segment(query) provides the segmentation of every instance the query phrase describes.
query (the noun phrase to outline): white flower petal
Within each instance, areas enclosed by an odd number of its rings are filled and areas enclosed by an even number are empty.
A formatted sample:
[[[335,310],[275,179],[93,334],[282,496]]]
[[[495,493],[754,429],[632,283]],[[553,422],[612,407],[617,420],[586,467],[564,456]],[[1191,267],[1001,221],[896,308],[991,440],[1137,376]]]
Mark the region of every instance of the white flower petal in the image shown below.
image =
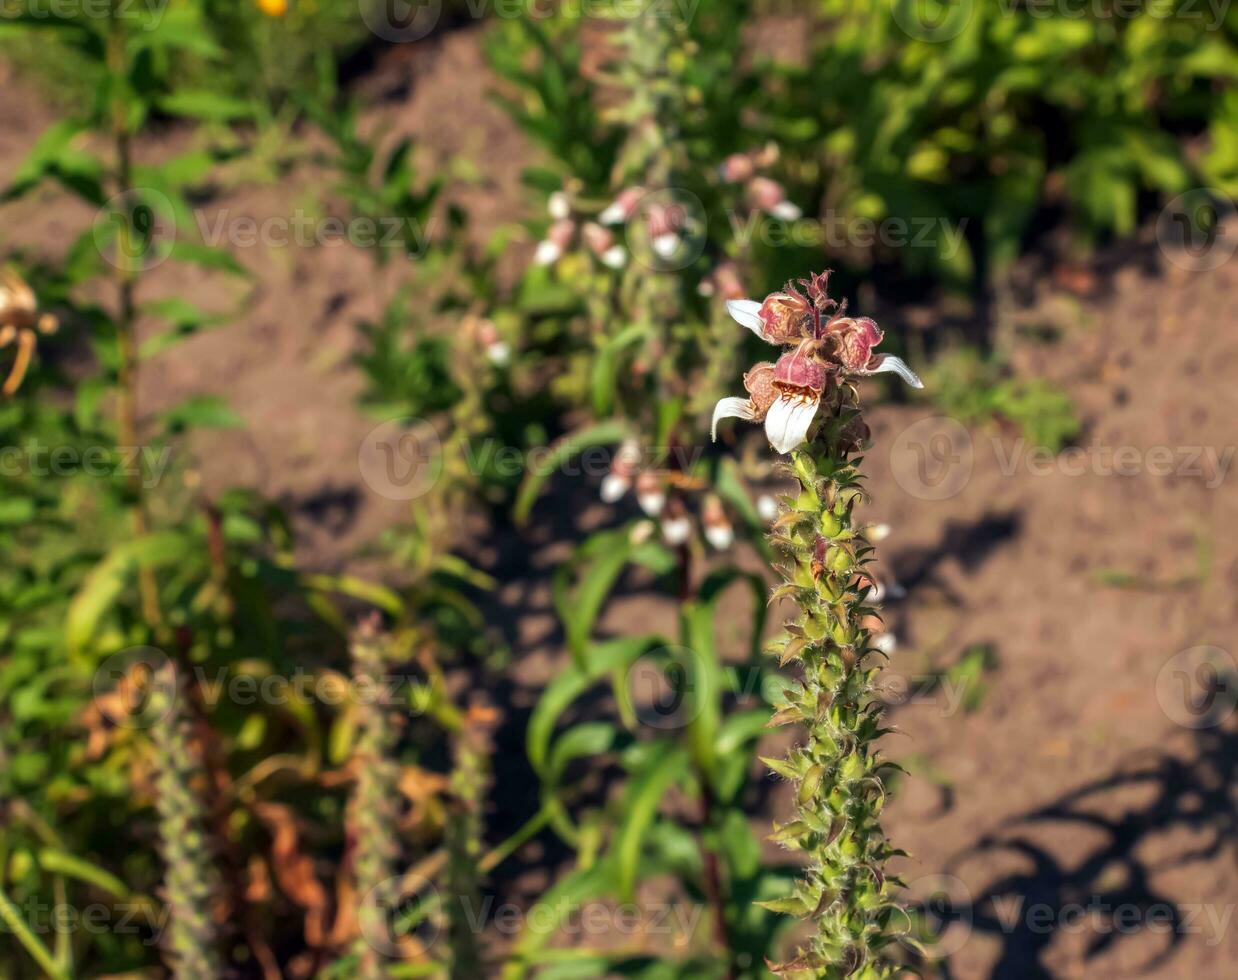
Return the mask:
[[[673,258],[679,247],[680,243],[679,235],[672,233],[659,234],[653,238],[652,245],[654,251],[661,259],[668,260]]]
[[[872,639],[871,644],[874,648],[888,656],[894,652],[897,647],[897,640],[895,634],[887,632]]]
[[[765,428],[768,439],[775,450],[781,453],[788,453],[806,441],[808,432],[818,408],[819,400],[803,395],[792,396],[780,395],[769,409],[766,419]]]
[[[676,518],[667,519],[662,522],[662,532],[665,543],[672,546],[682,545],[688,541],[691,535],[692,525],[690,517],[684,516]]]
[[[665,493],[659,492],[647,492],[637,494],[637,500],[639,505],[644,513],[651,517],[656,517],[661,514],[665,506],[667,498]]]
[[[568,218],[571,213],[571,206],[566,194],[561,191],[556,191],[551,194],[548,200],[548,212],[551,218],[555,220],[563,220]]]
[[[734,397],[727,397],[720,400],[715,407],[711,427],[711,439],[716,442],[717,425],[722,418],[739,418],[750,421],[754,419],[754,410],[751,402],[748,398]]]
[[[627,215],[625,207],[621,201],[616,200],[604,209],[598,216],[599,223],[609,225],[622,224],[626,219]]]
[[[799,220],[802,216],[802,212],[800,208],[791,202],[784,200],[773,207],[769,213],[774,217],[786,221],[794,221]]]
[[[735,536],[733,528],[729,525],[707,525],[704,529],[705,536],[710,545],[718,551],[724,551],[730,548],[734,541]]]
[[[624,248],[620,245],[614,245],[605,251],[600,257],[600,261],[609,268],[616,269],[623,268],[626,263],[627,254]]]
[[[507,364],[510,360],[511,351],[509,345],[505,342],[501,341],[497,341],[487,346],[486,351],[487,359],[493,364],[497,366],[502,366]]]
[[[768,494],[761,494],[756,501],[756,509],[761,519],[768,522],[776,519],[779,514],[779,508],[777,502],[774,497]]]
[[[762,304],[756,301],[744,299],[746,300],[729,300],[726,305],[728,312],[737,323],[753,332],[762,339],[766,339],[763,325],[758,315]]]
[[[534,261],[536,265],[547,266],[556,262],[562,254],[562,249],[558,244],[550,240],[544,240],[539,242],[534,255]]]
[[[631,480],[624,476],[612,472],[607,474],[603,479],[600,489],[600,498],[607,503],[613,503],[621,499],[631,486]]]
[[[908,384],[915,388],[924,388],[923,382],[909,367],[901,358],[891,355],[879,355],[880,360],[876,367],[861,372],[867,375],[882,373],[895,373]]]

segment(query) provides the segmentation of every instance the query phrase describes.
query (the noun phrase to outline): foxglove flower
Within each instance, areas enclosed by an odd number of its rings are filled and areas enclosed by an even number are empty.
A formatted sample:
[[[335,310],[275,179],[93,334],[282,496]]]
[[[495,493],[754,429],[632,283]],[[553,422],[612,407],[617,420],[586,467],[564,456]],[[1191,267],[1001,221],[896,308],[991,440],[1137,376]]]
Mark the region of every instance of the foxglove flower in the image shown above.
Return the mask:
[[[665,260],[671,259],[679,249],[685,222],[683,208],[676,204],[670,205],[658,205],[650,208],[647,216],[648,230],[653,251],[661,258]]]
[[[672,547],[682,546],[690,540],[692,532],[692,524],[690,516],[686,508],[681,501],[676,498],[671,500],[665,509],[661,521],[661,528],[664,543]]]
[[[778,517],[779,511],[778,504],[775,498],[769,494],[761,494],[756,501],[756,509],[759,517],[766,522],[772,522]]]
[[[914,387],[922,387],[922,382],[899,357],[872,353],[884,335],[872,319],[846,316],[846,304],[830,299],[826,293],[828,273],[802,281],[804,293],[791,285],[760,303],[750,300],[732,300],[727,305],[732,318],[767,342],[777,346],[794,347],[774,364],[759,364],[743,378],[749,398],[724,398],[717,403],[713,419],[714,439],[718,421],[729,416],[764,423],[770,444],[784,454],[805,442],[822,396],[830,386],[850,377],[892,372]],[[856,441],[863,442],[866,432],[852,433]]]
[[[615,200],[599,214],[598,221],[604,225],[616,225],[625,223],[635,214],[641,200],[646,195],[643,187],[630,187],[622,190]]]
[[[607,503],[614,503],[623,497],[631,487],[640,461],[640,449],[634,441],[628,440],[621,444],[612,462],[610,470],[603,479],[600,490],[600,498]]]
[[[741,153],[736,153],[728,156],[719,167],[719,175],[725,181],[731,183],[738,183],[749,179],[756,174],[756,162],[751,154]]]
[[[620,269],[626,264],[627,254],[623,247],[615,242],[614,234],[610,230],[595,222],[590,222],[583,226],[582,233],[586,246],[603,265],[613,269]]]
[[[754,208],[786,221],[794,221],[802,217],[802,211],[786,198],[786,193],[781,184],[767,177],[756,176],[749,181],[746,188],[749,202]]]
[[[569,219],[556,220],[550,228],[545,239],[538,244],[534,257],[534,262],[539,265],[547,266],[553,264],[559,260],[570,245],[574,237],[576,228],[575,223]]]
[[[568,195],[562,191],[554,191],[548,199],[547,208],[551,218],[556,221],[561,221],[570,218],[572,209]]]
[[[735,538],[734,529],[719,498],[712,494],[706,497],[702,510],[701,519],[705,538],[713,548],[719,551],[724,551],[730,548]]]
[[[667,498],[665,485],[656,472],[645,470],[636,479],[635,490],[637,501],[642,510],[650,517],[658,517],[662,512],[666,504]]]

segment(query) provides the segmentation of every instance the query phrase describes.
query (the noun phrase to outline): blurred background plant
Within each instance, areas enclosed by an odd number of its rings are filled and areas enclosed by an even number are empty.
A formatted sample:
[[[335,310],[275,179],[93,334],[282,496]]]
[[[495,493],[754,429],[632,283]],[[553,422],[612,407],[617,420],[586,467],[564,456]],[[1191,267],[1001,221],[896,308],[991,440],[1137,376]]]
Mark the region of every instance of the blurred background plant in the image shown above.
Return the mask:
[[[1235,14],[1149,5],[1123,17],[988,4],[725,0],[627,10],[531,9],[486,24],[484,49],[499,83],[492,97],[535,148],[522,182],[529,217],[483,233],[470,216],[476,167],[431,158],[355,80],[386,51],[355,6],[296,0],[63,6],[1,0],[0,54],[62,111],[9,178],[4,204],[61,191],[94,215],[47,252],[7,248],[0,286],[0,446],[20,449],[21,466],[0,468],[0,908],[11,935],[0,942],[0,975],[85,977],[223,968],[248,976],[758,977],[801,938],[785,918],[755,904],[785,898],[798,869],[763,852],[758,745],[789,681],[763,654],[767,584],[754,569],[781,487],[759,438],[724,432],[725,453],[706,439],[708,413],[761,347],[725,315],[726,301],[762,296],[809,269],[835,265],[839,294],[878,303],[962,295],[970,328],[891,317],[887,347],[922,359],[935,408],[965,423],[1015,427],[1032,443],[1059,451],[1083,431],[1077,408],[1056,383],[1018,371],[999,323],[1011,265],[1039,245],[1072,267],[1100,243],[1127,239],[1168,197],[1206,186],[1220,204],[1238,192]],[[193,436],[241,421],[221,396],[201,394],[155,414],[139,403],[140,379],[187,340],[236,324],[260,283],[232,253],[194,240],[195,216],[226,189],[276,183],[301,167],[313,169],[316,212],[398,226],[396,241],[371,246],[362,282],[375,314],[357,318],[350,356],[362,411],[403,438],[433,427],[442,475],[362,556],[373,576],[307,571],[287,511],[257,490],[206,490]],[[548,575],[565,656],[530,703],[515,703],[506,645],[488,621],[509,555],[550,530],[562,546]],[[623,905],[653,892],[685,914],[670,941],[563,945],[572,911],[594,901]],[[526,843],[561,859],[533,889],[547,916],[509,937],[480,936],[473,911],[495,896],[491,876]],[[137,930],[23,931],[18,924],[37,905],[94,902],[133,911]],[[561,469],[602,449],[598,511],[563,514]],[[674,621],[611,632],[604,622],[635,591],[669,600]],[[217,284],[218,305],[197,305],[150,282],[163,261]],[[930,230],[922,243],[856,233],[860,221]],[[397,927],[378,915],[390,956],[364,930],[382,901],[407,913]],[[481,7],[446,3],[437,30],[446,38]],[[534,810],[495,814],[530,779]],[[988,653],[955,665],[969,679],[987,671]],[[386,700],[363,696],[387,678],[399,682]],[[455,125],[446,102],[432,125]]]

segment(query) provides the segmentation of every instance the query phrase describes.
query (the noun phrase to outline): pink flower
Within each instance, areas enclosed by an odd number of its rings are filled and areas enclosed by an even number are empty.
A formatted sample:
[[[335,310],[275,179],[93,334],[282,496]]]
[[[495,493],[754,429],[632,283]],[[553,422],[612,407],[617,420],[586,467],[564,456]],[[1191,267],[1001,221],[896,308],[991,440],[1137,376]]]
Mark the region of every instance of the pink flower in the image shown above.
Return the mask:
[[[759,304],[748,299],[728,302],[728,311],[736,321],[771,344],[796,347],[780,357],[776,364],[759,364],[743,377],[749,398],[725,397],[716,404],[711,426],[715,440],[718,421],[730,416],[764,423],[767,437],[775,450],[785,454],[805,442],[822,397],[835,377],[893,372],[913,387],[922,388],[922,382],[899,357],[872,353],[884,335],[873,319],[846,317],[845,305],[827,297],[828,273],[801,281],[803,293],[790,283],[783,292],[772,294]]]
[[[601,224],[608,225],[623,224],[635,214],[641,200],[646,195],[643,187],[629,187],[621,191],[615,200],[599,214],[598,220]]]
[[[755,209],[763,211],[782,220],[793,221],[802,217],[802,211],[787,199],[785,189],[777,182],[764,176],[755,176],[748,182],[746,190],[749,202]]]

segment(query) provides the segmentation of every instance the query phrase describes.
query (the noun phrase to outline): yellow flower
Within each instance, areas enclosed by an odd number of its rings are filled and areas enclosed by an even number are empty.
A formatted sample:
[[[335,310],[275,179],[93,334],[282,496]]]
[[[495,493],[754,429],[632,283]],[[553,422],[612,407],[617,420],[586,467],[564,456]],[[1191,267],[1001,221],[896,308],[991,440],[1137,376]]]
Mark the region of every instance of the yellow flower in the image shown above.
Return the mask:
[[[276,18],[282,17],[287,11],[288,7],[288,0],[257,0],[258,6],[262,13],[269,17]]]

